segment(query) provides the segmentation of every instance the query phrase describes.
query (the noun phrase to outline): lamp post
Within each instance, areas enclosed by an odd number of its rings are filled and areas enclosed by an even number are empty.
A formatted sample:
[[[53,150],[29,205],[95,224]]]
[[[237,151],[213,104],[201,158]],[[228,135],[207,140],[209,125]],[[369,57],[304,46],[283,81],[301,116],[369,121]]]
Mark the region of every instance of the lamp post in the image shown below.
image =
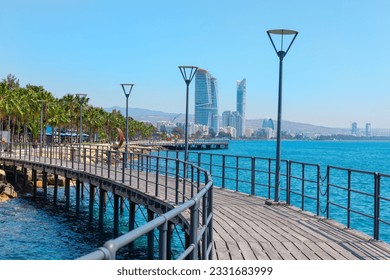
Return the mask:
[[[268,30],[267,33],[269,37],[274,49],[276,53],[279,58],[279,81],[278,104],[277,131],[276,161],[275,180],[275,192],[274,201],[279,203],[280,195],[280,180],[281,158],[281,130],[282,108],[282,80],[283,60],[297,36],[298,32],[293,30],[281,29],[277,29],[273,30]],[[279,51],[276,47],[271,35],[280,36],[281,45]],[[293,36],[292,40],[285,51],[283,49],[284,40],[284,36]]]
[[[84,102],[87,95],[88,94],[79,93],[75,95],[79,98],[80,106],[80,128],[79,145],[79,163],[81,160],[81,145],[83,136],[82,123],[82,106]]]
[[[124,158],[125,168],[127,168],[127,163],[128,145],[128,99],[133,88],[134,84],[121,84],[122,88],[126,98],[126,123],[125,142],[125,154]]]
[[[43,127],[43,104],[44,100],[39,100],[37,101],[41,102],[40,118],[40,139],[39,143],[42,148],[43,140],[43,129],[42,131]]]
[[[44,100],[39,100],[37,101],[41,103],[40,116],[40,131],[39,148],[39,156],[42,156],[43,137],[43,106]]]
[[[189,86],[191,82],[197,71],[198,67],[194,66],[178,66],[185,82],[186,84],[186,105],[185,126],[185,148],[184,161],[188,161],[188,108],[189,90]]]

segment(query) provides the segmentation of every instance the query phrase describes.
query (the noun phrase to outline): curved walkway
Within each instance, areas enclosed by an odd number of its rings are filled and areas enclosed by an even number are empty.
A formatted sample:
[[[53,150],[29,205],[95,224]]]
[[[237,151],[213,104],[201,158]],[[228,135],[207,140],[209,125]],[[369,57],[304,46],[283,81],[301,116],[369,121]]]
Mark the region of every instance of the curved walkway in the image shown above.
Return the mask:
[[[213,240],[214,244],[213,259],[225,260],[317,260],[390,259],[390,245],[381,241],[375,241],[366,235],[351,229],[347,229],[342,225],[332,220],[328,220],[300,210],[294,207],[285,205],[269,205],[265,203],[265,199],[231,191],[226,189],[214,188],[213,201]],[[127,174],[123,178],[111,175],[111,180],[120,183],[125,181],[128,188],[138,191],[146,190],[144,185],[158,185],[158,181],[167,180],[167,176],[140,171],[136,173],[137,178],[131,180],[131,175]],[[156,198],[174,204],[174,194],[164,197],[161,191]],[[175,189],[175,179],[169,176],[168,181],[172,186],[171,190]],[[155,193],[147,192],[147,196],[155,196]],[[55,161],[50,165],[55,166],[61,166]]]

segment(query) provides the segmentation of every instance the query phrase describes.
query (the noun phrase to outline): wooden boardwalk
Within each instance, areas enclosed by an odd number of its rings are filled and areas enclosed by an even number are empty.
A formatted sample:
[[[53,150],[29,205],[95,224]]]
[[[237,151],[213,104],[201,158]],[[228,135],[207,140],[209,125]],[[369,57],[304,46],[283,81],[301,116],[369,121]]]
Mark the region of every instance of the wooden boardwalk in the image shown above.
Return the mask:
[[[334,221],[323,218],[288,205],[266,205],[265,199],[215,187],[214,192],[213,224],[214,252],[213,258],[219,260],[390,260],[390,245],[384,242],[371,240],[371,237],[357,231],[350,229]],[[155,198],[173,205],[175,194],[175,181],[173,177],[166,177],[150,173],[148,177],[144,172],[133,171],[133,175],[140,178],[133,177],[130,185],[130,175],[126,174],[124,183],[120,183],[120,175],[116,181],[111,173],[110,178],[127,188],[131,188],[145,193],[149,196],[154,196],[151,190],[160,183],[155,183],[158,177],[158,182],[166,181],[170,189],[161,189],[159,196]],[[148,182],[150,191],[146,192],[146,178]],[[188,200],[191,191],[187,190],[185,195]],[[108,177],[107,170],[101,176]],[[183,192],[180,197],[182,200]]]
[[[316,216],[310,213],[301,211],[295,207],[278,205],[266,205],[264,199],[244,194],[236,193],[225,189],[215,188],[214,195],[214,259],[223,260],[364,260],[377,260],[390,259],[390,245],[380,241],[372,241],[370,237],[357,231],[349,229],[335,221]]]

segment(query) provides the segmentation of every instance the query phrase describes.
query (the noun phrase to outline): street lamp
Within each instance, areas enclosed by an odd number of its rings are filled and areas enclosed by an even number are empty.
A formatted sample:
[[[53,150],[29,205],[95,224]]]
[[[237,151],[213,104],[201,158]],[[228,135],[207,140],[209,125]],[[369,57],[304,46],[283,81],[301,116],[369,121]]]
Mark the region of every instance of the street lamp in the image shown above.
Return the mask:
[[[80,128],[79,145],[79,163],[81,160],[81,145],[83,136],[82,123],[82,106],[86,98],[87,94],[79,93],[75,95],[79,98],[80,106]]]
[[[126,123],[125,142],[125,154],[124,158],[125,168],[127,167],[127,162],[128,144],[128,99],[133,88],[134,84],[121,84],[123,91],[126,97]]]
[[[283,60],[297,36],[298,32],[293,30],[281,29],[277,29],[275,30],[268,30],[267,33],[270,39],[276,53],[279,58],[279,82],[278,105],[277,132],[276,162],[275,179],[275,194],[274,201],[279,203],[280,195],[280,180],[281,158],[281,130],[282,108],[282,78]],[[275,45],[271,35],[279,36],[281,43],[280,50],[277,49]],[[284,40],[284,36],[293,36],[290,43],[285,51],[283,49]]]
[[[185,126],[185,148],[184,161],[188,161],[188,108],[189,90],[189,86],[191,82],[197,71],[198,67],[194,66],[178,66],[180,70],[184,80],[186,84],[186,105]]]

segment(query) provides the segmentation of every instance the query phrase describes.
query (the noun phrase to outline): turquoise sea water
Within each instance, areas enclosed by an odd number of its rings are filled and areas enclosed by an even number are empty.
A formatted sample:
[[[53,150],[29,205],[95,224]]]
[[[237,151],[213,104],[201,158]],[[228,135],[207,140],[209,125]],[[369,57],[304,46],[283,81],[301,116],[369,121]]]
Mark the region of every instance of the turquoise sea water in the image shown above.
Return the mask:
[[[49,203],[39,200],[35,201],[30,197],[16,199],[0,204],[0,259],[73,259],[90,252],[112,237],[112,223],[108,212],[104,230],[99,230],[96,224],[87,225],[88,218],[87,214],[88,204],[82,205],[80,217],[76,217],[72,211],[66,211],[63,206],[63,195],[60,188],[59,198],[60,196],[59,207],[55,207]],[[321,165],[321,172],[325,173],[327,165],[385,173],[390,175],[390,142],[376,142],[318,141],[282,141],[282,159],[307,162]],[[275,158],[275,141],[231,141],[228,150],[205,151],[206,153]],[[123,258],[132,258],[141,259],[146,258],[145,239],[138,241],[131,251],[122,254]],[[354,222],[350,225],[372,235],[372,221],[353,214]],[[366,203],[366,198],[354,198],[355,203],[361,211],[372,212],[370,201]],[[331,207],[332,218],[346,224],[345,213]],[[390,243],[390,227],[382,226],[381,231],[381,238]],[[144,223],[143,210],[139,208],[137,218],[139,224]],[[382,186],[382,191],[390,196],[390,181]],[[381,210],[385,215],[389,214],[390,204],[383,203]],[[127,218],[123,218],[121,231],[126,231]],[[371,187],[368,183],[366,192],[371,192]],[[182,241],[176,241],[178,248]],[[216,174],[219,169],[215,169]],[[389,215],[387,220],[390,221]]]
[[[390,174],[390,142],[358,141],[282,141],[281,146],[281,158],[287,160],[291,160],[317,164],[323,166],[330,165],[347,168],[386,173]],[[206,151],[217,154],[227,154],[245,156],[251,156],[271,158],[275,158],[276,154],[276,141],[265,141],[259,140],[257,141],[230,141],[229,150],[222,150]]]

